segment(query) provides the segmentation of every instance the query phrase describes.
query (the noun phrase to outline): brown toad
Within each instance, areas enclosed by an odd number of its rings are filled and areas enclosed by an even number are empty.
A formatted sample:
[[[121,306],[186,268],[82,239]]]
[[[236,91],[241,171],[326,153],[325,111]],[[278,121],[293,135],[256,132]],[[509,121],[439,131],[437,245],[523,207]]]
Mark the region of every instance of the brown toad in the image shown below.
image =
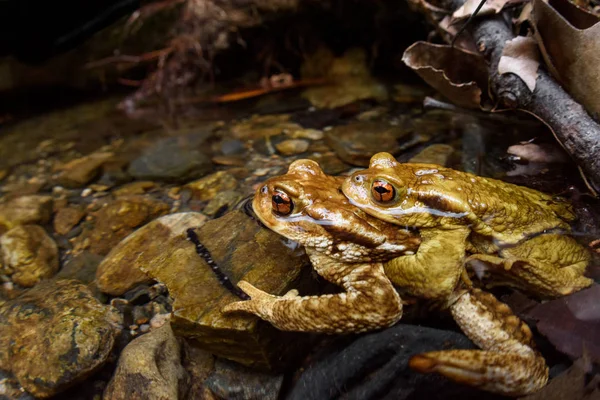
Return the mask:
[[[314,161],[300,160],[291,164],[287,174],[270,179],[257,191],[253,203],[254,212],[267,227],[304,246],[317,272],[326,279],[342,287],[343,293],[301,297],[295,290],[279,298],[264,292],[244,281],[239,283],[240,288],[250,295],[251,300],[232,303],[223,308],[224,312],[241,311],[253,313],[283,330],[335,333],[361,332],[390,326],[401,318],[403,304],[385,272],[386,261],[411,256],[418,250],[421,241],[415,232],[392,225],[370,216],[351,205],[338,189],[343,178],[326,176]],[[544,360],[534,348],[529,328],[516,317],[506,305],[500,302],[492,295],[470,287],[469,279],[457,279],[455,290],[448,296],[446,304],[459,326],[482,350],[452,350],[426,353],[412,357],[411,366],[422,372],[438,372],[455,380],[495,392],[520,395],[532,392],[544,386],[547,380],[548,371]]]

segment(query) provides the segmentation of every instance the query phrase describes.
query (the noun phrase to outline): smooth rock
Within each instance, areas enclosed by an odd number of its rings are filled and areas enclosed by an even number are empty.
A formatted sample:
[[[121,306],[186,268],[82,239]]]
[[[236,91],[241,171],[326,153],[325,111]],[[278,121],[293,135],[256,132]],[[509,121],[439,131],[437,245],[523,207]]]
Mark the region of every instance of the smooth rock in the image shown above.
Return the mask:
[[[210,216],[221,215],[230,210],[241,200],[243,196],[238,192],[234,190],[228,190],[226,191],[220,192],[211,200],[209,202],[203,210],[203,214]]]
[[[128,173],[135,178],[140,180],[181,181],[197,178],[206,175],[212,168],[212,164],[208,155],[204,153],[202,147],[211,134],[209,131],[196,134],[190,134],[183,136],[167,138],[159,141],[146,151],[138,158],[131,162],[128,168]]]
[[[96,274],[96,284],[102,292],[115,296],[120,296],[140,284],[152,282],[153,278],[143,271],[142,267],[149,262],[160,263],[162,259],[169,256],[165,253],[171,251],[167,243],[175,238],[185,239],[185,233],[188,228],[193,228],[203,225],[207,219],[205,215],[198,213],[191,212],[171,214],[158,218],[142,227],[127,237],[111,250],[98,267]]]
[[[71,161],[61,167],[61,171],[57,178],[57,183],[66,187],[80,187],[91,181],[99,175],[102,165],[113,157],[115,155],[110,152],[97,152]]]
[[[57,279],[75,279],[86,284],[92,283],[95,279],[96,271],[100,263],[104,257],[99,255],[94,254],[84,250],[82,253],[76,255],[65,263],[58,273],[55,277]]]
[[[246,157],[237,155],[232,155],[230,156],[226,155],[221,156],[214,156],[211,160],[214,164],[227,166],[242,167],[247,163]]]
[[[15,299],[6,302],[0,306],[0,365],[11,372],[25,389],[36,397],[44,398],[52,396],[93,374],[107,360],[120,329],[121,318],[114,308],[102,304],[97,301],[86,286],[75,280],[44,281]]]
[[[57,233],[61,235],[65,235],[71,231],[81,220],[85,216],[85,212],[81,208],[77,206],[70,206],[59,209],[54,216],[53,225],[54,229]]]
[[[276,114],[274,115],[254,115],[250,118],[242,121],[234,125],[230,128],[234,137],[241,140],[253,140],[278,135],[286,132],[290,132],[302,129],[302,127],[296,123],[290,121],[290,114]]]
[[[185,398],[189,376],[181,364],[181,351],[180,346],[169,324],[165,324],[161,327],[153,330],[135,339],[127,345],[120,355],[117,368],[103,395],[103,400],[163,400]]]
[[[188,241],[185,232],[189,228],[200,226],[196,231],[200,240],[211,253],[213,259],[234,283],[243,279],[272,294],[281,295],[296,287],[303,293],[315,283],[308,277],[311,268],[302,268],[309,263],[302,251],[295,249],[276,233],[263,228],[241,210],[237,210],[202,225],[205,217],[197,213],[185,213],[173,214],[158,219],[124,240],[109,254],[98,269],[97,284],[103,291],[117,296],[139,283],[151,279],[164,283],[168,289],[169,295],[174,299],[172,326],[177,335],[190,339],[192,344],[219,356],[262,368],[274,368],[287,362],[301,346],[302,341],[307,335],[279,331],[250,314],[224,314],[220,311],[223,306],[239,299],[222,286],[207,263],[196,253],[194,245]]]
[[[31,287],[37,284],[40,280],[52,277],[59,270],[58,253],[58,249],[56,244],[43,228],[37,225],[21,225],[10,230],[0,237],[0,251],[2,255],[4,265],[0,270],[4,274],[9,275],[14,283],[26,287]]]
[[[237,179],[226,171],[219,171],[203,178],[189,183],[184,186],[192,191],[194,199],[202,201],[207,201],[213,198],[220,192],[237,188],[238,184]]]
[[[349,164],[362,167],[368,167],[370,159],[375,153],[384,151],[395,155],[401,151],[407,149],[424,140],[423,136],[412,134],[412,130],[406,127],[398,125],[392,125],[386,122],[358,121],[360,122],[352,122],[346,125],[337,126],[325,132],[325,139],[327,143],[343,161]]]
[[[452,146],[445,144],[434,144],[427,147],[420,152],[414,156],[408,161],[411,163],[419,163],[436,164],[442,166],[447,166],[449,160],[451,156],[454,152],[454,148]]]
[[[323,153],[312,154],[306,158],[316,161],[326,174],[333,175],[337,175],[350,169],[352,166],[346,163],[339,158],[335,153],[330,151],[331,152]]]
[[[0,234],[5,231],[19,225],[30,224],[44,224],[50,221],[53,210],[53,200],[51,196],[43,195],[27,195],[18,197],[4,203],[0,204]]]
[[[92,215],[94,218],[94,222],[84,230],[78,239],[79,242],[85,242],[89,243],[89,251],[95,254],[105,255],[124,238],[131,233],[137,228],[168,212],[170,208],[169,205],[161,201],[153,199],[147,196],[123,196],[109,202],[103,207]]]
[[[499,399],[504,397],[494,395],[463,385],[458,384],[436,374],[421,374],[410,369],[408,365],[409,358],[413,355],[424,352],[458,348],[463,349],[476,348],[466,336],[456,332],[400,323],[392,327],[382,331],[361,335],[347,344],[351,338],[343,338],[322,349],[316,354],[310,356],[311,365],[303,367],[303,371],[285,400],[336,399],[340,398],[361,400],[398,399],[455,399],[459,400],[476,399]]]
[[[131,195],[141,195],[154,188],[158,185],[151,181],[137,181],[135,182],[128,183],[118,188],[113,190],[111,193],[116,197],[126,196]]]
[[[290,138],[291,137],[295,139],[305,139],[314,140],[312,141],[320,140],[324,138],[324,134],[322,130],[314,129],[301,129],[295,131],[290,134]]]
[[[231,400],[278,400],[283,380],[283,375],[258,372],[233,362],[225,360],[218,359],[215,363],[215,370],[204,382],[205,386],[219,398]]]
[[[308,141],[300,139],[289,139],[281,142],[275,145],[278,152],[286,156],[304,153],[308,150],[310,144]]]

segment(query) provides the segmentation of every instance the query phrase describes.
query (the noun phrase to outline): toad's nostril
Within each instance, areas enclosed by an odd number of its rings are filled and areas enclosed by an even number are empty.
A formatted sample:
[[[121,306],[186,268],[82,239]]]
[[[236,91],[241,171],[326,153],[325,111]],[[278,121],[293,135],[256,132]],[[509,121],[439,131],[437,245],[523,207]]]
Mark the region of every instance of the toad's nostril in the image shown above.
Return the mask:
[[[356,182],[361,183],[363,181],[363,177],[360,175],[356,175],[358,176],[354,176],[356,177],[354,178]]]

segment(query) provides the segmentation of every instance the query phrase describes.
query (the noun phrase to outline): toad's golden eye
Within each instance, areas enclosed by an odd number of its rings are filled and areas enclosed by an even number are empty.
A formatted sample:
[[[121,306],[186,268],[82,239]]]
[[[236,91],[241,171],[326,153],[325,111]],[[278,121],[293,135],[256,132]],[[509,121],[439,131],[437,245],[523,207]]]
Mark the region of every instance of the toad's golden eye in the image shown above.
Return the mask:
[[[292,213],[293,207],[293,203],[287,194],[283,192],[276,192],[272,197],[272,209],[274,213],[280,216],[286,216]]]
[[[393,186],[389,183],[385,181],[381,180],[377,180],[373,182],[371,190],[373,196],[377,201],[382,203],[389,202],[393,200],[395,196],[395,190]]]

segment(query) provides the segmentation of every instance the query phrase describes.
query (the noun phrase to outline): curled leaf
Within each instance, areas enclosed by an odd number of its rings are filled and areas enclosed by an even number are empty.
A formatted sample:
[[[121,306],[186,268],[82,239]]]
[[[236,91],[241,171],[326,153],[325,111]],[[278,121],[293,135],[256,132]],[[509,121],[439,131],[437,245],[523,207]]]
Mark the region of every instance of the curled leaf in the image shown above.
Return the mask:
[[[422,79],[457,105],[467,108],[481,108],[482,93],[487,93],[487,68],[481,55],[446,45],[439,45],[420,41],[415,43],[405,50],[402,60],[406,65],[417,73]]]
[[[574,99],[583,105],[590,114],[596,118],[600,118],[600,74],[598,73],[600,64],[600,19],[592,14],[588,13],[572,4],[567,0],[534,0],[534,9],[532,15],[533,23],[536,30],[536,38],[545,61],[554,77],[561,83]]]
[[[539,66],[539,51],[535,39],[531,37],[517,36],[514,39],[507,41],[501,56],[498,67],[498,74],[513,73],[520,77],[533,93],[538,75],[537,71]]]

